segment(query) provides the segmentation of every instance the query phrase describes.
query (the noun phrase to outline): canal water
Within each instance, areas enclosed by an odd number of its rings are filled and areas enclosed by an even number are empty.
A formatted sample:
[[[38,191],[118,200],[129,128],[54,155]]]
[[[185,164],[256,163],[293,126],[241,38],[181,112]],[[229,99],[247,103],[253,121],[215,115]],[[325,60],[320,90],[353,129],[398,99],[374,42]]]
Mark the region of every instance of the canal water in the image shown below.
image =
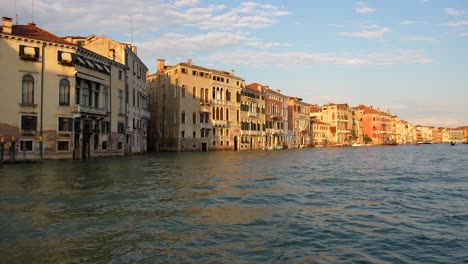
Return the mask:
[[[2,263],[303,263],[468,263],[468,145],[415,145],[411,146],[301,149],[274,151],[189,153],[158,153],[138,156],[96,159],[83,161],[45,161],[41,164],[3,165],[0,170],[0,254]]]

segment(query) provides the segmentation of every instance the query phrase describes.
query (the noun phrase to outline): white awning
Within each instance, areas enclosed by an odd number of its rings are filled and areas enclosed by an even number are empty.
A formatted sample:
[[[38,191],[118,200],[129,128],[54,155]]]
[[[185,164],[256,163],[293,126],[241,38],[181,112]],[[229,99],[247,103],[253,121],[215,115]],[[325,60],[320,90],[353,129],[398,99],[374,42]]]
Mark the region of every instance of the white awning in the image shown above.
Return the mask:
[[[62,61],[68,62],[72,62],[72,58],[71,53],[66,52],[62,52],[61,57]]]
[[[24,54],[30,56],[35,56],[35,51],[34,47],[26,47],[28,46],[24,47]]]
[[[108,85],[104,79],[95,76],[87,75],[89,74],[79,73],[80,72],[76,73],[76,76],[82,79],[91,81],[99,83],[104,85]]]

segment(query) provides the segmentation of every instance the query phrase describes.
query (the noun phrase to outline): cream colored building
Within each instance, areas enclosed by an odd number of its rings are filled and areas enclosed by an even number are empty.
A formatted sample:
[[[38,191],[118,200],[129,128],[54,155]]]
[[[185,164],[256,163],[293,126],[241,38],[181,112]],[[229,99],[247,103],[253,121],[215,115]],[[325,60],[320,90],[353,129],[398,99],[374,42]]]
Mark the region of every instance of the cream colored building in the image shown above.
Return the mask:
[[[265,106],[265,90],[260,86],[251,86],[249,85],[242,89],[240,110],[241,116],[241,138],[240,149],[243,150],[263,149],[267,147],[266,135],[266,122],[265,115],[266,111]]]
[[[148,93],[146,87],[146,75],[148,70],[137,54],[137,47],[127,43],[118,42],[105,36],[98,37],[94,34],[87,37],[77,37],[69,36],[64,39],[75,43],[80,46],[124,65],[127,67],[117,73],[119,77],[125,81],[125,89],[124,98],[125,102],[123,114],[125,118],[125,141],[124,148],[126,154],[135,153],[147,152],[147,132],[150,113],[148,107]]]
[[[313,121],[313,138],[314,146],[319,147],[326,146],[329,144],[330,140],[330,124],[319,121],[315,121],[314,123]]]
[[[123,154],[123,149],[119,149],[118,118],[115,110],[117,105],[117,90],[124,87],[124,83],[110,76],[119,69],[123,69],[123,65],[78,47],[74,44],[42,29],[31,23],[27,25],[13,25],[11,18],[3,17],[0,37],[0,75],[2,81],[0,103],[0,134],[10,146],[12,137],[16,139],[17,158],[35,159],[39,158],[39,137],[43,138],[43,158],[86,158],[94,156],[117,155]]]
[[[312,145],[312,133],[310,113],[310,104],[303,102],[301,98],[293,97],[289,97],[288,102],[288,116],[289,120],[288,129],[294,132],[295,139],[292,146],[303,147]]]
[[[351,145],[351,130],[352,112],[348,104],[340,104],[328,103],[330,104],[323,105],[321,109],[322,111],[322,121],[326,123],[330,124],[330,143],[333,145]]]
[[[228,72],[201,67],[193,64],[191,60],[172,66],[166,66],[164,60],[158,60],[158,72],[147,77],[150,97],[150,111],[157,113],[151,117],[150,133],[150,147],[159,150],[186,151],[231,150],[239,150],[241,133],[241,116],[240,112],[241,96],[244,80],[234,75],[234,71]]]
[[[464,141],[464,133],[463,129],[459,128],[455,129],[456,128],[445,128],[441,130],[442,134],[442,143],[452,143],[450,142],[457,143],[463,143]]]

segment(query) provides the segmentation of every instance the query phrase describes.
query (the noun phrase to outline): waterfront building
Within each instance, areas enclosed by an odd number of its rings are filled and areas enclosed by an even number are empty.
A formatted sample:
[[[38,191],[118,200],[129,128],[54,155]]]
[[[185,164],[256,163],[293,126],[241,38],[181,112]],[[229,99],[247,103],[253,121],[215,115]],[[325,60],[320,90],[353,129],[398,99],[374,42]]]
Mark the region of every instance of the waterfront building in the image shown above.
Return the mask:
[[[432,144],[433,142],[433,138],[432,134],[433,130],[433,127],[418,125],[416,125],[416,139],[417,143],[421,143]]]
[[[391,142],[392,138],[392,126],[391,115],[378,109],[375,109],[371,106],[360,105],[355,108],[363,110],[362,119],[363,134],[372,140],[372,144],[377,145],[383,144]]]
[[[329,144],[330,140],[330,124],[320,121],[315,121],[311,124],[313,124],[313,130],[312,128],[313,134],[313,143],[315,147],[321,147],[326,146]]]
[[[444,128],[441,130],[442,138],[442,142],[445,143],[452,143],[450,142],[457,143],[463,143],[464,141],[464,130],[460,128]]]
[[[364,142],[363,138],[364,134],[363,130],[362,123],[363,110],[355,108],[350,108],[351,115],[350,124],[350,144],[363,144]]]
[[[63,38],[93,52],[125,65],[125,69],[118,71],[119,80],[124,80],[125,84],[124,100],[125,102],[123,111],[121,115],[125,117],[125,124],[123,128],[125,132],[125,136],[124,149],[126,154],[147,152],[147,137],[148,123],[150,114],[148,108],[146,83],[147,67],[137,55],[137,47],[128,43],[124,43],[113,40],[106,36],[97,37],[96,35],[91,35],[87,37],[77,36],[68,36]]]
[[[456,129],[461,129],[463,132],[463,136],[464,140],[463,141],[464,143],[468,143],[468,126],[461,126],[463,127],[459,127]]]
[[[123,155],[118,133],[117,96],[118,90],[124,88],[124,82],[117,79],[118,69],[123,70],[124,66],[78,46],[38,27],[33,22],[26,25],[12,25],[12,18],[2,17],[0,49],[2,56],[0,62],[2,85],[2,97],[0,97],[0,112],[2,116],[0,123],[0,136],[4,137],[9,144],[15,139],[16,151],[22,153],[15,158],[36,159],[41,156],[40,146],[43,146],[43,158],[86,158],[94,156]]]
[[[262,89],[262,85],[248,85],[242,89],[240,110],[241,116],[241,138],[240,149],[243,150],[262,149],[266,148],[266,121],[265,116],[266,112],[265,105],[265,89]]]
[[[312,132],[310,112],[310,104],[303,102],[302,98],[292,97],[288,97],[288,118],[289,120],[288,125],[288,129],[294,133],[294,140],[292,145],[300,147],[311,146],[312,142],[311,138],[312,136]]]
[[[438,128],[432,127],[432,142],[435,144],[439,144],[443,142],[442,137],[442,128]]]
[[[292,135],[288,131],[288,120],[287,103],[288,97],[282,94],[280,90],[275,90],[271,89],[267,86],[256,83],[252,83],[247,86],[251,89],[261,89],[265,96],[265,124],[266,128],[265,141],[266,139],[265,148],[268,149],[273,149],[282,147],[288,145],[292,144]]]
[[[234,71],[228,72],[194,65],[190,59],[186,63],[182,63],[172,66],[166,66],[164,60],[159,59],[157,72],[148,76],[150,111],[157,114],[151,116],[149,142],[150,148],[158,150],[185,151],[232,150],[238,150],[240,146],[241,128],[240,116],[241,92],[245,84],[243,79],[234,75]]]
[[[348,105],[349,104],[339,104],[329,103],[321,106],[322,117],[322,121],[326,123],[330,124],[330,144],[334,145],[343,146],[351,145],[351,125],[350,121],[352,121],[352,111]],[[354,140],[358,140],[356,139],[357,133],[356,116],[354,122]]]

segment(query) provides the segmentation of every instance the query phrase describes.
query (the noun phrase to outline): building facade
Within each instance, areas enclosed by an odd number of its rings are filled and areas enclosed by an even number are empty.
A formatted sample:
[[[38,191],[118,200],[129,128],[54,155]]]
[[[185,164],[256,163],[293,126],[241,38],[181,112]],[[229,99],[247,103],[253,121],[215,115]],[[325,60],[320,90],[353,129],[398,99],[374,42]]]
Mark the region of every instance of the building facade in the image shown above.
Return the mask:
[[[294,139],[293,146],[301,147],[312,146],[311,136],[312,138],[312,131],[310,113],[310,104],[303,102],[301,98],[293,97],[288,97],[288,116],[289,120],[288,129],[294,132]]]
[[[12,25],[12,18],[2,17],[0,49],[2,56],[0,61],[2,85],[2,97],[0,97],[0,112],[3,113],[0,122],[0,136],[5,137],[8,147],[15,146],[15,150],[22,154],[15,157],[24,159],[51,158],[86,158],[94,156],[123,155],[123,149],[119,149],[118,120],[117,112],[111,111],[117,104],[117,90],[125,84],[110,75],[124,66],[81,48],[76,45],[38,27],[32,23],[25,25]]]
[[[71,36],[63,38],[85,48],[119,63],[124,64],[125,68],[121,70],[117,73],[120,79],[125,81],[124,101],[125,101],[123,114],[125,118],[125,137],[124,148],[126,154],[147,152],[147,139],[148,125],[150,113],[148,107],[148,93],[146,87],[146,76],[148,70],[146,66],[137,55],[137,47],[127,43],[118,42],[105,36],[98,37],[94,34],[87,37]]]
[[[265,115],[266,111],[265,106],[265,90],[260,86],[247,85],[241,92],[241,103],[240,107],[241,115],[241,139],[240,150],[266,149],[266,123]]]
[[[150,111],[157,113],[151,119],[150,147],[159,150],[184,151],[239,150],[241,133],[241,115],[240,110],[242,89],[244,85],[244,80],[236,76],[233,71],[228,72],[201,67],[193,64],[191,60],[172,66],[166,66],[164,60],[158,60],[158,71],[148,77],[148,87],[150,87]]]
[[[326,123],[330,124],[330,144],[335,145],[344,146],[351,145],[351,131],[352,111],[347,104],[339,104],[329,103],[321,107],[322,117],[322,121]],[[356,124],[356,119],[354,124],[355,124],[356,133],[358,132]]]

